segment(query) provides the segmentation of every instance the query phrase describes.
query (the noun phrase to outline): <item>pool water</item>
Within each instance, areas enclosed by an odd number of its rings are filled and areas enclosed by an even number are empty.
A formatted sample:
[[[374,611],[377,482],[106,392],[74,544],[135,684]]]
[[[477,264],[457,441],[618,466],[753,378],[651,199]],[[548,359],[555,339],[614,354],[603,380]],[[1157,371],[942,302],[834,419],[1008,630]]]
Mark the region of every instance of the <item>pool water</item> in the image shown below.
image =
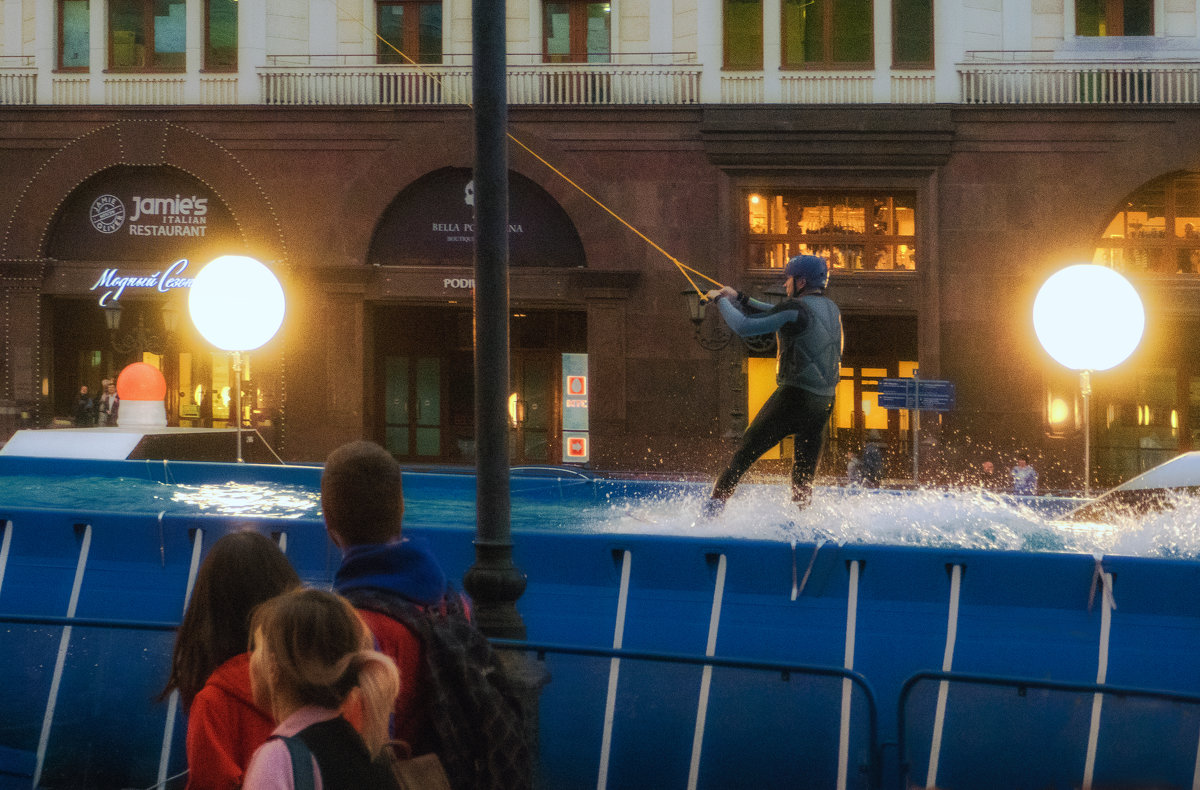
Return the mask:
[[[972,489],[893,491],[818,486],[812,507],[800,512],[791,504],[786,485],[747,484],[741,487],[721,517],[707,522],[697,515],[708,486],[698,482],[674,482],[540,474],[528,477],[513,473],[511,524],[515,531],[729,537],[790,542],[824,541],[839,544],[901,545],[1041,552],[1046,551],[1179,558],[1200,558],[1200,497],[1181,493],[1165,511],[1106,523],[1075,523],[1062,518],[1081,500],[1050,497],[1015,498]],[[293,519],[320,519],[319,477],[315,470],[303,484],[276,481],[207,483],[163,482],[135,477],[46,474],[0,474],[0,506],[148,513],[230,515]],[[406,525],[428,528],[473,528],[475,522],[474,479],[471,475],[405,472]]]

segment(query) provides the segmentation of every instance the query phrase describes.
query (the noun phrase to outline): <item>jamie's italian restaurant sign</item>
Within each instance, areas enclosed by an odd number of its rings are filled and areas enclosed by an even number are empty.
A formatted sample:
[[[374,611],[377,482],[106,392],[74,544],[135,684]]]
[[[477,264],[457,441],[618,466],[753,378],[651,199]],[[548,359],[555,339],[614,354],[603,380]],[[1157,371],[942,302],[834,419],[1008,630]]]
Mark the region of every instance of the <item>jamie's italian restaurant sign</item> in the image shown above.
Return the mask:
[[[48,255],[59,260],[150,261],[206,260],[221,252],[240,249],[241,238],[230,212],[218,196],[202,182],[173,168],[119,166],[102,171],[77,187],[64,202],[51,228]]]

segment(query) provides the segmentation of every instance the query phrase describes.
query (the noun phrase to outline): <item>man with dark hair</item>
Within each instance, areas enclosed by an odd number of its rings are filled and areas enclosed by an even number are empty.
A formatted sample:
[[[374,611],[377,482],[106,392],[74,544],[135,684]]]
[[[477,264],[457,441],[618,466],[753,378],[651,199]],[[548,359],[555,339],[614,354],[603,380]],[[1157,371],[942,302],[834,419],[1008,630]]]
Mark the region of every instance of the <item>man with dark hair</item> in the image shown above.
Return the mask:
[[[384,448],[372,442],[356,441],[339,447],[328,457],[321,480],[321,501],[327,532],[344,553],[333,587],[354,605],[374,636],[378,650],[394,659],[402,682],[392,721],[392,736],[409,744],[415,755],[436,752],[454,790],[529,790],[532,779],[532,757],[522,705],[489,643],[470,621],[469,611],[422,539],[401,536],[404,500],[400,465]]]
[[[446,576],[424,541],[403,537],[401,529],[404,506],[401,472],[398,462],[379,444],[358,440],[338,447],[327,458],[321,481],[321,502],[328,535],[343,552],[343,560],[335,576],[334,589],[352,599],[355,591],[369,591],[401,599],[421,607],[443,606],[449,589]],[[409,743],[417,754],[431,751],[426,713],[428,680],[423,669],[422,643],[415,633],[383,613],[359,608],[360,614],[378,641],[378,649],[395,660],[403,682],[395,707],[394,736]]]
[[[794,461],[792,471],[792,498],[802,510],[811,502],[812,483],[825,440],[836,387],[839,380],[843,338],[841,318],[837,306],[824,294],[829,276],[827,260],[816,255],[796,255],[784,267],[786,301],[776,306],[757,301],[727,286],[708,292],[730,329],[743,338],[775,332],[777,336],[777,387],[744,433],[742,444],[713,486],[710,499],[704,503],[703,515],[710,518],[720,514],[742,476],[760,456],[787,436],[794,435]]]

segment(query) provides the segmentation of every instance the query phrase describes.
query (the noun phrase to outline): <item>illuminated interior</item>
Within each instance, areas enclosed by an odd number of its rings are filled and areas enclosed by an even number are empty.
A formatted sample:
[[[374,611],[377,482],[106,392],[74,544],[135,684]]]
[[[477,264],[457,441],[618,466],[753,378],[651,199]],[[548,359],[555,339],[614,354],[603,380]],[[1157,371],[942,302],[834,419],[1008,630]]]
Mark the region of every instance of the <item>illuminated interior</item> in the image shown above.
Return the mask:
[[[747,223],[746,238],[750,268],[781,269],[788,258],[798,254],[816,254],[827,258],[832,268],[849,271],[911,271],[915,269],[916,219],[914,195],[841,194],[753,191],[746,195]]]

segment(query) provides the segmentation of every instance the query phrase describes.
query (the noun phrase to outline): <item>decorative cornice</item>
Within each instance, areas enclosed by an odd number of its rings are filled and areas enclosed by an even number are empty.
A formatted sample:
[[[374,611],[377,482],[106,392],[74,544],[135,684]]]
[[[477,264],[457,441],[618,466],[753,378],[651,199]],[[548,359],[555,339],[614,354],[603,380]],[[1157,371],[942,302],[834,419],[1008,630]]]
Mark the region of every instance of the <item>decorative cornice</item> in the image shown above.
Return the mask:
[[[954,134],[950,108],[931,107],[883,107],[876,105],[860,108],[820,106],[724,106],[705,107],[699,132],[710,161],[724,169],[928,169],[942,166],[949,160]]]

